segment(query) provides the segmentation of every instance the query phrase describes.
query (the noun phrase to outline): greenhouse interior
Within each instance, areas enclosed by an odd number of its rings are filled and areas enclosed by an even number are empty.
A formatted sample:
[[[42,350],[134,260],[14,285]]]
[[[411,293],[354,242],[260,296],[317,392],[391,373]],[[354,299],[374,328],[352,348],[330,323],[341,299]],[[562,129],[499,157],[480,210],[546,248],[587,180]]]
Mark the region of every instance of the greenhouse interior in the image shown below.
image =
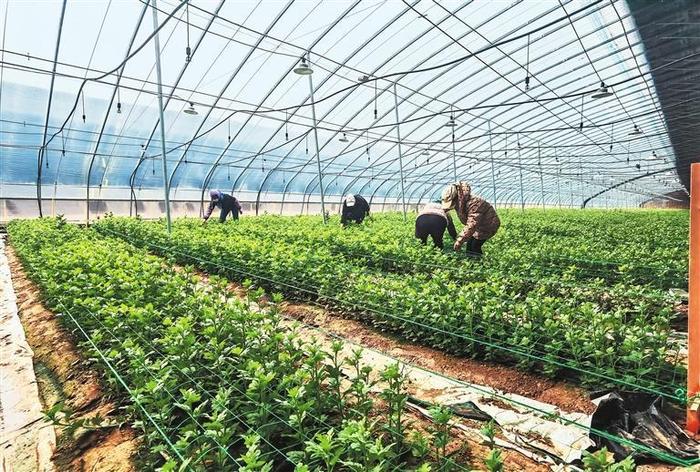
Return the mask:
[[[0,51],[0,463],[2,472],[347,471],[581,471],[598,472],[700,470],[700,3],[693,0],[91,0],[1,0]]]

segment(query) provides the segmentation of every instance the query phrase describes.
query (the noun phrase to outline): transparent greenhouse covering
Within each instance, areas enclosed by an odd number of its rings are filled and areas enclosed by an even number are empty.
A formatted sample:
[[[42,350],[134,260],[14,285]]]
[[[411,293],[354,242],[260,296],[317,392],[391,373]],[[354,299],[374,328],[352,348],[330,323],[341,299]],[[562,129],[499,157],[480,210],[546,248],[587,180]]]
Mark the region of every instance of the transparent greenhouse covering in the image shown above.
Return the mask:
[[[332,1],[116,0],[89,2],[9,0],[1,3],[2,41],[0,84],[0,155],[2,198],[99,198],[103,191],[127,200],[164,187],[163,146],[171,198],[198,198],[210,189],[249,193],[260,200],[322,194],[334,203],[347,193],[360,193],[376,201],[424,202],[438,197],[443,185],[457,179],[469,181],[478,192],[499,205],[579,205],[634,204],[681,189],[676,169],[678,163],[642,36],[626,1],[518,1],[514,2],[399,0]],[[163,125],[160,129],[159,88],[162,84]],[[158,79],[157,50],[162,73]]]

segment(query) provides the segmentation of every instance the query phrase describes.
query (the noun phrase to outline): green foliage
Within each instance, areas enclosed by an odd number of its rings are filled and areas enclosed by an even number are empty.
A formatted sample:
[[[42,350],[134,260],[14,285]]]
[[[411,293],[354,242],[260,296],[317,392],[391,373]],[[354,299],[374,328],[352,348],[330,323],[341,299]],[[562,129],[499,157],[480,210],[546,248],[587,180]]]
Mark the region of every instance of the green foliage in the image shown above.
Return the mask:
[[[495,447],[496,426],[494,421],[490,420],[481,428],[480,432],[487,438],[488,444],[491,448]]]
[[[227,470],[268,471],[280,469],[358,471],[410,470],[417,465],[411,456],[405,458],[394,453],[395,445],[407,442],[402,436],[401,412],[404,376],[391,368],[379,375],[363,364],[359,350],[346,357],[340,343],[333,344],[329,352],[301,339],[294,328],[281,327],[278,294],[265,301],[263,311],[253,306],[264,293],[250,287],[248,300],[240,300],[226,289],[226,280],[212,275],[205,286],[191,267],[176,270],[157,257],[123,242],[52,219],[28,221],[13,221],[9,226],[10,238],[30,277],[38,284],[47,306],[55,311],[68,329],[73,330],[81,348],[105,372],[104,381],[122,405],[129,423],[142,434],[141,470],[181,471]],[[80,419],[59,403],[45,413],[48,418],[71,433],[81,428],[111,427],[102,418]],[[389,435],[383,421],[368,421],[374,401],[370,394],[377,377],[385,377],[385,395],[393,404],[389,418],[393,429]]]
[[[502,472],[504,469],[504,464],[501,451],[496,448],[492,448],[484,461],[484,463],[488,472]]]
[[[452,460],[448,452],[448,448],[451,438],[451,425],[452,413],[448,408],[441,406],[435,406],[429,409],[435,426],[431,431],[435,458],[438,465],[438,470],[446,472],[454,469]]]
[[[96,225],[104,234],[114,231],[144,248],[234,280],[254,279],[254,284],[293,298],[318,301],[356,317],[378,329],[398,333],[405,338],[458,355],[488,359],[543,373],[551,377],[572,376],[593,387],[649,388],[674,397],[679,379],[684,378],[684,366],[673,364],[678,346],[672,341],[673,300],[664,289],[670,286],[683,286],[687,261],[687,212],[530,211],[526,212],[502,211],[503,228],[487,245],[487,257],[479,261],[421,245],[412,236],[412,228],[396,214],[378,215],[370,222],[342,229],[334,219],[324,227],[319,217],[260,217],[240,220],[236,225],[214,225],[203,229],[198,220],[185,219],[175,222],[172,238],[167,236],[162,225],[123,218],[106,218]],[[336,402],[343,399],[336,391]]]
[[[584,452],[583,461],[585,472],[632,472],[637,469],[632,457],[627,457],[618,463],[613,459],[612,454],[608,452],[607,448],[603,448],[592,453]]]

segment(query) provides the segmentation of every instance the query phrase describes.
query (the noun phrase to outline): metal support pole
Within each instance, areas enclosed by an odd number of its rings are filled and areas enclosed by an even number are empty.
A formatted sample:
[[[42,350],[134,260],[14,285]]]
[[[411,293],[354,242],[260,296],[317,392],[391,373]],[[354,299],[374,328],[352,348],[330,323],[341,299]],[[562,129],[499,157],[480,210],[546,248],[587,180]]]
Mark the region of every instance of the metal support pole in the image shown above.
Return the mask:
[[[37,161],[37,181],[36,188],[39,216],[43,218],[42,197],[42,171],[43,159],[46,152],[46,142],[50,117],[56,73],[58,56],[60,47],[62,32],[67,0],[63,0],[62,7],[59,23],[53,61],[46,115],[43,132],[42,147],[39,149]],[[9,2],[6,8],[9,9]]]
[[[453,164],[453,173],[454,183],[458,182],[457,168],[456,165],[456,154],[455,139],[454,126],[452,129],[452,142]]]
[[[579,159],[580,185],[581,196],[582,202],[581,206],[583,209],[583,203],[585,200],[584,185],[583,174],[582,161],[583,160]]]
[[[689,284],[688,325],[688,368],[687,389],[688,401],[686,427],[689,432],[696,435],[700,430],[700,371],[700,163],[692,163],[691,168],[690,216]]]
[[[487,121],[488,126],[489,138],[489,147],[491,162],[492,189],[493,191],[493,206],[496,207],[497,205],[497,193],[495,176],[495,172],[493,152],[492,143],[491,128],[490,121]]]
[[[160,124],[162,162],[164,193],[166,211],[167,229],[170,235],[172,227],[170,208],[170,202],[169,195],[170,191],[169,182],[169,178],[167,168],[167,161],[165,141],[165,129],[163,107],[162,80],[161,69],[159,35],[157,31],[154,38],[157,78],[157,84]],[[158,28],[157,7],[157,0],[153,0],[153,26],[156,32]]]
[[[560,182],[560,169],[558,166],[557,171],[557,192],[558,208],[561,209],[562,207],[561,191]]]
[[[406,211],[406,206],[404,188],[404,180],[402,158],[401,138],[400,129],[400,121],[398,107],[397,86],[395,81],[392,87],[394,87],[395,109],[395,114],[397,126],[396,127],[398,146],[400,174],[401,183],[400,181],[402,207],[404,222],[407,218]],[[454,139],[453,144],[454,146]]]
[[[545,210],[545,193],[544,189],[543,172],[541,162],[541,148],[539,142],[538,143],[538,164],[540,177],[541,189],[542,209]]]
[[[519,173],[520,193],[521,207],[521,211],[524,211],[524,198],[523,175],[522,169],[521,152],[521,148],[519,140],[519,136],[517,139],[517,147],[518,161]]]
[[[324,224],[327,224],[327,217],[325,209],[325,203],[324,190],[322,178],[322,173],[319,153],[320,153],[317,128],[317,124],[314,95],[314,90],[312,76],[310,73],[308,77],[310,92],[310,96],[312,107],[312,117],[316,151],[316,156],[321,202],[321,207]]]
[[[560,186],[561,174],[561,165],[557,157],[556,148],[554,148],[555,157],[555,161],[557,166],[557,194],[558,208],[561,209],[562,207],[561,190]]]

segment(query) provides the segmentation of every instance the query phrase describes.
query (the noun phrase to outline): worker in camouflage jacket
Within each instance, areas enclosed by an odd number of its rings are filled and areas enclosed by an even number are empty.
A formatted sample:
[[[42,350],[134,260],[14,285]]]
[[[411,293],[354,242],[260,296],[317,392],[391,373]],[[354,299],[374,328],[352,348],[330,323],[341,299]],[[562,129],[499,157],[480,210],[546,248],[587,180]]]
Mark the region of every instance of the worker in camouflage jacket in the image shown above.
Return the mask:
[[[442,193],[442,206],[445,211],[455,210],[458,218],[465,225],[454,243],[454,250],[457,251],[466,244],[466,250],[470,253],[477,255],[482,255],[482,246],[487,240],[495,235],[500,226],[500,220],[493,206],[483,199],[471,193],[471,188],[468,183],[461,181],[445,188]]]

